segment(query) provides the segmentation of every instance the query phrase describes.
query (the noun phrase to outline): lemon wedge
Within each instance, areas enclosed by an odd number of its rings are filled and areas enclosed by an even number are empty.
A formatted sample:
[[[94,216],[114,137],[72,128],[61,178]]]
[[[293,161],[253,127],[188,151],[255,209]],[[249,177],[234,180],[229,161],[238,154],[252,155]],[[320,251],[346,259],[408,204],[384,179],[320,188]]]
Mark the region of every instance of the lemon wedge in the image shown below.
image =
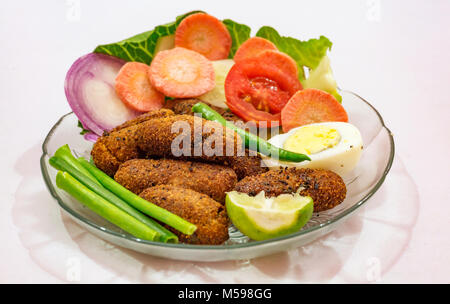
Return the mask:
[[[311,197],[307,196],[302,196],[297,193],[291,194],[282,194],[276,197],[266,198],[264,191],[253,197],[236,191],[232,191],[227,194],[225,203],[228,215],[233,224],[244,234],[254,240],[263,240],[289,234],[298,231],[308,222],[312,215],[313,211],[313,201]]]

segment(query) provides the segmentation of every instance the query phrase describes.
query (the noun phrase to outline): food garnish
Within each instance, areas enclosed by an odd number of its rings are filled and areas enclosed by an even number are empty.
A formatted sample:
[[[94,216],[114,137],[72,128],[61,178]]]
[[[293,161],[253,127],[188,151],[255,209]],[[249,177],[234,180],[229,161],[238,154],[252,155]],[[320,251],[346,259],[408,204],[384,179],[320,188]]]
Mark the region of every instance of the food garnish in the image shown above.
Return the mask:
[[[140,63],[150,64],[152,60],[158,51],[166,49],[174,44],[174,36],[176,29],[183,19],[190,15],[201,12],[202,11],[192,11],[176,17],[176,21],[157,26],[152,30],[147,31],[115,43],[106,44],[97,46],[94,50],[94,53],[99,53],[117,57],[127,61],[142,62]]]
[[[220,20],[213,16],[203,13],[195,13],[183,19],[177,28],[175,34],[175,46],[189,49],[197,52],[203,55],[210,60],[219,60],[228,58],[232,42],[231,36],[226,27]]]
[[[251,28],[244,24],[238,23],[230,19],[224,19],[223,22],[227,28],[230,34],[232,40],[232,44],[229,55],[229,58],[233,58],[235,55],[237,50],[242,44],[243,43],[250,38]]]
[[[333,73],[331,69],[330,60],[328,56],[324,56],[321,60],[319,64],[316,68],[310,70],[308,78],[304,80],[302,84],[304,88],[313,88],[317,89],[322,90],[329,93],[335,97],[339,102],[342,102],[342,96],[338,92],[337,84],[334,78]]]
[[[146,112],[159,109],[163,107],[165,99],[164,94],[158,91],[151,85],[147,75],[149,66],[145,64],[137,62],[127,62],[120,70],[115,80],[115,89],[117,94],[124,104],[137,111]]]
[[[215,121],[232,130],[236,132],[241,137],[245,144],[245,147],[249,149],[256,149],[259,153],[273,157],[283,160],[294,162],[300,162],[306,160],[310,160],[310,158],[306,155],[285,150],[274,146],[267,141],[261,138],[254,134],[244,130],[236,126],[232,123],[226,120],[219,114],[204,103],[196,103],[192,108],[193,112],[202,114],[203,118],[208,120]]]
[[[228,74],[225,83],[225,92],[227,104],[231,111],[241,117],[246,121],[253,121],[258,125],[264,121],[266,127],[274,127],[280,125],[280,110],[297,91],[303,89],[299,80],[290,73],[280,69],[279,65],[275,64],[261,57],[244,59],[233,66]]]
[[[323,89],[341,101],[330,67],[327,52],[333,44],[325,37],[303,41],[290,37],[283,37],[273,28],[264,25],[258,30],[255,37],[250,37],[250,27],[228,19],[222,21],[202,11],[193,11],[177,17],[175,21],[167,24],[156,26],[153,30],[142,33],[116,43],[100,45],[93,51],[130,61],[153,66],[147,76],[158,93],[153,91],[153,102],[127,102],[126,94],[118,94],[123,101],[123,111],[156,109],[161,103],[161,95],[171,98],[183,98],[198,97],[202,100],[216,106],[228,108],[245,121],[253,121],[258,125],[269,127],[279,126],[282,122],[280,112],[291,96],[303,87]],[[239,63],[258,58],[254,62],[246,65],[239,73],[233,72],[228,73],[229,63],[223,64],[213,63],[214,68],[203,62],[177,54],[178,60],[169,60],[162,67],[155,59],[160,54],[178,49],[180,47],[205,56],[209,60],[230,58]],[[98,135],[111,128],[108,126],[91,130]],[[132,86],[124,86],[123,92],[136,91]],[[116,106],[113,114],[117,116],[121,110]],[[229,85],[221,83],[224,78],[229,79]],[[87,130],[92,129],[80,119]],[[98,117],[93,117],[93,124],[97,123]],[[307,68],[311,74],[305,78]],[[218,74],[215,78],[210,70],[215,70],[214,74]],[[135,94],[141,97],[149,94]]]
[[[94,192],[90,190],[66,172],[58,171],[56,178],[56,185],[68,193],[80,202],[99,215],[114,224],[138,238],[146,240],[154,240],[157,236],[157,232],[138,220],[109,202]]]
[[[212,61],[215,77],[215,87],[210,91],[204,94],[197,97],[196,98],[209,104],[213,106],[219,107],[225,109],[229,109],[226,103],[225,90],[224,86],[226,78],[230,70],[234,64],[234,59],[225,59],[223,60]]]
[[[130,191],[115,181],[113,179],[96,167],[83,158],[79,158],[80,164],[88,170],[91,174],[95,176],[100,183],[107,189],[122,199],[130,205],[138,210],[159,221],[168,225],[185,234],[189,235],[193,233],[197,228],[194,224],[190,223],[182,218],[150,202],[143,199]]]
[[[94,176],[80,164],[74,156],[73,156],[69,146],[66,144],[57,149],[55,152],[53,157],[58,158],[59,158],[75,169],[79,171],[84,175],[86,176],[99,185],[101,185],[100,184]],[[56,168],[60,170],[67,171],[61,168]]]
[[[319,169],[328,169],[342,176],[352,171],[358,163],[362,153],[363,141],[359,131],[353,124],[342,122],[326,122],[306,125],[292,129],[287,133],[274,136],[268,141],[276,147],[282,147],[287,150],[307,154],[312,160],[300,163],[292,163],[280,161],[275,159],[265,158],[264,163],[269,167],[295,167]]]
[[[256,56],[254,58],[260,62],[266,62],[269,64],[277,66],[281,70],[288,74],[292,75],[293,77],[298,78],[298,70],[296,62],[288,55],[284,53],[278,51],[272,50],[264,50]],[[281,111],[281,109],[278,110]]]
[[[271,50],[278,51],[278,48],[273,43],[266,39],[258,37],[252,37],[245,41],[238,49],[235,54],[234,59],[236,62],[253,57],[255,57],[265,50]]]
[[[228,215],[233,224],[244,234],[254,240],[264,240],[285,235],[299,231],[311,218],[313,211],[313,200],[307,196],[302,196],[296,193],[290,194],[282,194],[276,197],[266,198],[263,190],[255,196],[250,196],[247,194],[234,191],[228,193],[226,200],[226,206]]]
[[[313,123],[336,121],[344,122],[348,122],[348,116],[343,106],[330,94],[317,89],[304,89],[295,93],[288,102],[281,112],[281,118],[283,131],[286,132],[295,127]]]
[[[112,56],[91,53],[76,60],[67,73],[65,81],[65,94],[71,108],[85,129],[87,129],[98,135],[102,135],[105,130],[109,130],[117,125],[122,123],[139,115],[139,112],[133,110],[125,105],[116,94],[114,88],[116,76],[120,69],[125,63],[124,61]]]
[[[197,52],[180,47],[176,47],[173,49],[162,51],[157,54],[152,62],[148,71],[148,76],[151,83],[155,88],[167,96],[177,98],[182,98],[195,97],[203,94],[213,89],[215,85],[214,69],[212,63],[205,57]]]
[[[150,229],[154,231],[153,237],[148,240],[166,242],[177,242],[178,240],[176,236],[172,233],[153,220],[129,205],[124,201],[103,187],[96,179],[86,175],[69,164],[69,163],[64,160],[68,158],[74,158],[70,153],[70,157],[66,155],[65,159],[56,156],[51,157],[48,162],[57,169],[67,173],[90,191],[94,193],[89,196],[98,195],[109,203],[120,209],[144,224]],[[75,192],[79,191],[84,192],[84,188],[75,183],[72,183],[73,186],[69,192],[73,197]],[[104,209],[108,209],[108,204],[103,203]],[[112,213],[118,213],[113,209],[109,208]]]
[[[299,68],[299,78],[302,82],[305,78],[305,69],[315,69],[319,64],[321,59],[326,55],[327,51],[331,49],[332,44],[330,40],[324,36],[320,36],[319,39],[310,39],[306,41],[302,41],[291,37],[283,37],[273,28],[269,26],[264,26],[260,28],[256,34],[257,37],[265,38],[275,44],[279,51],[287,54],[295,60]]]

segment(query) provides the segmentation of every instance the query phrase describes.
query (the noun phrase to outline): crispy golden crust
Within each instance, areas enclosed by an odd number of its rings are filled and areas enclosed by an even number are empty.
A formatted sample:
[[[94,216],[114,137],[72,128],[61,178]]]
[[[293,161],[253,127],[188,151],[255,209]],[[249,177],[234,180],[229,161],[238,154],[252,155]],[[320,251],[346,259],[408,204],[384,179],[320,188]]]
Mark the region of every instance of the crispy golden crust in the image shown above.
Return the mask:
[[[262,173],[268,171],[267,167],[261,167],[261,160],[260,156],[250,156],[247,149],[244,156],[236,156],[229,160],[225,165],[229,166],[235,171],[237,175],[239,180],[245,177]],[[192,106],[199,102],[203,102],[198,99],[193,98],[191,99],[182,99],[166,100],[165,108],[172,110],[176,114],[180,114],[193,115]],[[243,123],[241,118],[234,114],[228,109],[217,107],[210,105],[211,108],[218,113],[227,120],[233,122],[238,122]]]
[[[180,157],[185,159],[198,160],[223,164],[227,162],[243,148],[242,139],[234,132],[225,128],[217,122],[210,121],[197,117],[186,115],[177,115],[166,117],[153,119],[142,123],[138,125],[139,130],[137,132],[138,136],[137,140],[139,148],[146,153],[147,157],[168,157],[166,158]]]
[[[269,171],[267,167],[262,166],[261,158],[259,155],[253,156],[248,156],[248,150],[246,150],[246,156],[236,156],[231,159],[227,165],[228,165],[235,171],[239,181],[245,177],[256,175]]]
[[[110,133],[106,133],[96,141],[91,152],[92,157],[94,162],[97,167],[107,174],[111,176],[116,172],[120,164],[127,160],[137,158],[140,156],[140,152],[137,146],[136,139],[136,134],[137,126],[133,125]]]
[[[174,112],[168,109],[159,109],[161,110],[150,111],[139,116],[133,119],[127,121],[120,125],[115,127],[115,128],[108,132],[109,133],[138,124],[151,119],[161,117],[165,117],[174,115]]]
[[[184,243],[211,245],[220,245],[228,239],[228,216],[227,218],[225,207],[204,194],[201,194],[193,190],[170,185],[160,185],[146,189],[139,195],[143,198],[181,217],[197,226],[197,230],[190,236],[183,234],[169,227],[168,228],[178,236],[180,241]]]
[[[207,195],[219,202],[223,203],[227,192],[233,190],[237,180],[235,172],[230,168],[221,165],[168,159],[133,159],[122,164],[119,168],[114,177],[116,181],[134,193],[138,194],[145,189],[156,185],[165,184],[172,185],[194,190]]]
[[[156,117],[166,117],[174,114],[172,111],[164,109],[165,110],[153,111],[144,114],[126,122],[109,132],[105,132],[103,136],[98,139],[94,145],[91,154],[94,162],[96,166],[108,175],[113,176],[120,164],[128,160],[137,158],[143,155],[138,148],[136,140],[136,136],[137,126],[141,123]]]
[[[341,177],[332,171],[319,169],[291,168],[281,168],[277,170],[271,170],[265,173],[259,175],[247,177],[237,183],[235,189],[236,191],[246,193],[250,195],[255,195],[264,190],[267,197],[277,196],[284,193],[295,193],[300,187],[304,188],[299,194],[313,198],[315,212],[323,211],[334,207],[343,202],[346,195],[346,187]]]
[[[203,102],[198,99],[193,98],[191,99],[179,99],[167,100],[164,107],[171,110],[176,114],[195,115],[192,111],[192,106],[199,102]],[[227,109],[222,108],[209,105],[213,110],[217,112],[221,115],[227,120],[232,122],[243,120],[237,116]]]
[[[250,156],[247,150],[244,156],[234,156],[243,150],[241,139],[234,133],[227,129],[223,129],[219,124],[198,118],[195,119],[201,122],[204,130],[201,135],[197,133],[203,144],[208,141],[207,147],[211,147],[210,152],[218,154],[223,152],[225,156],[207,156],[203,154],[199,156],[193,155],[195,151],[194,146],[198,148],[202,145],[198,141],[195,145],[191,132],[191,156],[185,156],[173,155],[171,149],[172,140],[179,134],[170,132],[173,123],[186,121],[193,132],[194,117],[186,115],[174,115],[170,109],[162,109],[158,111],[151,111],[124,123],[103,135],[94,146],[91,153],[96,166],[112,177],[123,162],[133,159],[163,157],[212,162],[231,167],[236,173],[238,180],[248,176],[266,172],[267,168],[261,166],[260,156]],[[189,99],[187,100],[175,100],[169,101],[177,106],[171,105],[178,112],[191,113],[190,108],[199,100]],[[137,129],[141,129],[144,134],[145,144],[143,149],[140,148],[137,141],[141,131]],[[215,131],[215,127],[230,131],[224,136],[219,132],[216,137],[209,137]],[[216,142],[222,143],[217,147],[212,145]],[[160,129],[164,131],[160,134],[158,133]],[[230,150],[225,149],[228,145]],[[144,127],[140,128],[143,123]]]
[[[111,176],[116,172],[119,167],[121,163],[108,149],[105,143],[104,137],[100,137],[93,146],[91,153],[92,158],[96,166],[97,167],[107,174]]]

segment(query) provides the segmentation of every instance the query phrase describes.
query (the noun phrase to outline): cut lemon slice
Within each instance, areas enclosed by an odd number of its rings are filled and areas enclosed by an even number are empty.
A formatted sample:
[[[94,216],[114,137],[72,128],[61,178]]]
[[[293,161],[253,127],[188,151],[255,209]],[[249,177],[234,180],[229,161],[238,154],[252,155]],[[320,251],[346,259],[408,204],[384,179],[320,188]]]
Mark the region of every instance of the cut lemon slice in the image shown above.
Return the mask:
[[[226,201],[226,207],[228,215],[233,224],[244,234],[254,240],[263,240],[289,234],[298,231],[308,222],[312,215],[313,211],[313,201],[311,197],[307,196],[302,196],[296,193],[292,194],[282,194],[276,197],[266,198],[264,191],[253,197],[236,191],[232,191],[227,194]]]

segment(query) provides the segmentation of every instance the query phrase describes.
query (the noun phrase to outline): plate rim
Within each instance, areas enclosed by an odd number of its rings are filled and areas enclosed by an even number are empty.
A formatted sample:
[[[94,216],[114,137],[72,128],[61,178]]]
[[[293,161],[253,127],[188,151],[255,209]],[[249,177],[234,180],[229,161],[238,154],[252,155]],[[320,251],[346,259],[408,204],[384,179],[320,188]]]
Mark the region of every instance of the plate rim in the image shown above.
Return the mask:
[[[58,205],[75,218],[97,230],[101,233],[106,233],[116,237],[123,238],[129,241],[135,242],[141,245],[145,245],[169,248],[191,250],[202,250],[217,251],[245,249],[274,243],[287,240],[298,237],[302,235],[306,235],[319,230],[324,229],[332,224],[340,221],[358,209],[374,195],[384,182],[386,177],[392,166],[395,153],[395,145],[392,133],[385,123],[382,117],[376,108],[366,100],[354,92],[346,90],[341,91],[355,96],[368,105],[377,115],[383,128],[387,131],[390,143],[390,153],[388,162],[383,172],[381,177],[371,190],[361,199],[355,204],[341,213],[330,219],[318,225],[290,234],[261,241],[254,241],[240,244],[218,245],[199,245],[180,243],[165,243],[145,240],[137,238],[133,236],[113,231],[101,226],[90,220],[85,218],[66,205],[54,189],[53,185],[50,181],[50,175],[45,164],[46,159],[49,155],[46,147],[56,129],[63,120],[74,112],[67,113],[60,117],[47,134],[42,144],[42,154],[40,158],[40,165],[43,178],[47,188],[52,196],[58,203]]]

